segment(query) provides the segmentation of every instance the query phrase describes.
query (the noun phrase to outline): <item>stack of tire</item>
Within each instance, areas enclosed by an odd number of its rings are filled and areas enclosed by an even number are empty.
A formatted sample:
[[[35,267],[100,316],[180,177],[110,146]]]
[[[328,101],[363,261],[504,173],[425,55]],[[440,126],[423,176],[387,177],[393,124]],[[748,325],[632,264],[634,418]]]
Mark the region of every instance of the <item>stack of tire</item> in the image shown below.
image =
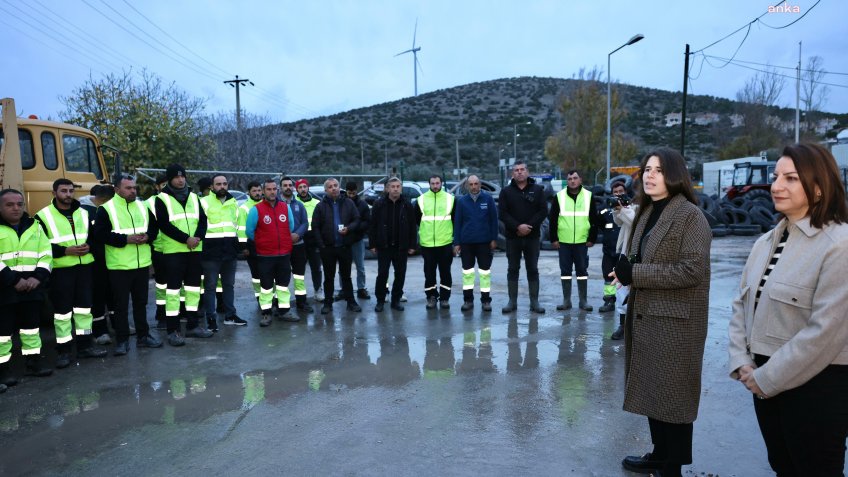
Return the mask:
[[[758,235],[773,228],[777,222],[777,214],[774,209],[774,205],[769,192],[764,190],[752,190],[747,193],[733,199],[723,198],[719,199],[714,195],[698,194],[699,204],[712,229],[713,237],[719,237],[729,235]]]

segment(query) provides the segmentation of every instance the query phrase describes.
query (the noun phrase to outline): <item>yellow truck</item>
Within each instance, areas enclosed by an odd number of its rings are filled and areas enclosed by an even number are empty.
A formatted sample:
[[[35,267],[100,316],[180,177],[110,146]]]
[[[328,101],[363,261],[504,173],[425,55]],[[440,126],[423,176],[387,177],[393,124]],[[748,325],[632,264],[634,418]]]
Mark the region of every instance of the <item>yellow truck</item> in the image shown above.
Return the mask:
[[[32,215],[52,201],[52,183],[59,178],[66,178],[72,181],[78,190],[77,197],[88,195],[90,189],[96,184],[105,183],[109,180],[99,140],[93,131],[66,123],[40,120],[33,116],[26,118],[17,118],[14,99],[4,97],[0,102],[2,109],[2,133],[0,137],[0,189],[12,188],[23,192],[28,212]]]

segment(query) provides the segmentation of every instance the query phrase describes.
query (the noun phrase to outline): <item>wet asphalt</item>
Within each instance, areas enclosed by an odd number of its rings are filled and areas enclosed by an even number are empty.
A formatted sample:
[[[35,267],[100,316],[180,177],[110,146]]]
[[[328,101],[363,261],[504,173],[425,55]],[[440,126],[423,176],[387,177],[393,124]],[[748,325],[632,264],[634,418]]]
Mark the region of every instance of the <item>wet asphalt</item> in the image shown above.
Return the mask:
[[[333,315],[301,314],[301,323],[276,322],[260,329],[246,264],[240,262],[235,293],[240,316],[251,321],[248,327],[223,326],[212,339],[189,339],[183,348],[134,349],[126,356],[80,361],[48,378],[27,378],[0,397],[0,475],[425,475],[522,475],[636,476],[620,467],[622,457],[651,450],[646,418],[623,412],[624,342],[608,340],[618,321],[616,313],[598,313],[602,292],[600,245],[590,249],[590,297],[595,312],[554,310],[561,297],[556,251],[543,251],[540,261],[544,315],[530,313],[523,277],[517,314],[504,315],[499,311],[506,301],[506,257],[498,252],[492,268],[494,312],[461,312],[461,268],[458,258],[453,265],[454,284],[450,310],[424,310],[422,258],[411,257],[407,273],[405,311],[373,312],[375,300],[359,300],[364,312],[349,313],[337,302]],[[700,413],[695,425],[694,463],[684,468],[687,476],[762,476],[771,475],[748,391],[726,376],[726,333],[732,296],[754,237],[723,237],[713,240],[711,301]],[[376,260],[365,261],[370,287],[376,275]]]

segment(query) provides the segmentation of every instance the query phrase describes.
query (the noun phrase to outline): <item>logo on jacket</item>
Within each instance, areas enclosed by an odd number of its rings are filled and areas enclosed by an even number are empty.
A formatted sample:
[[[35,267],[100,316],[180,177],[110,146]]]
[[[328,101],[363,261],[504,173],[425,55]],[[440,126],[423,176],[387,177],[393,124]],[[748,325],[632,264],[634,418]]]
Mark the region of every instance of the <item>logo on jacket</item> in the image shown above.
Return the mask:
[[[285,214],[280,214],[279,216],[279,220],[282,222],[286,222],[287,218]]]
[[[266,225],[271,224],[272,220],[270,216],[269,215],[265,215],[263,219],[263,221]]]

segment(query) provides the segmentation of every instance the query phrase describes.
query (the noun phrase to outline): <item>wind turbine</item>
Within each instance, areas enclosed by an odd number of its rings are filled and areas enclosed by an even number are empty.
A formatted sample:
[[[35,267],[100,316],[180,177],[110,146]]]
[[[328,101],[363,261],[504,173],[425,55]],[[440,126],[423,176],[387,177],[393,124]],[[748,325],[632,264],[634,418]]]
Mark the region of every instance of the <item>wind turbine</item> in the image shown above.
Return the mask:
[[[414,84],[414,95],[417,96],[417,71],[421,68],[420,64],[417,59],[417,52],[421,50],[420,46],[416,47],[417,19],[416,20],[413,38],[412,48],[399,53],[394,56],[396,57],[408,53],[412,53],[413,55]]]

